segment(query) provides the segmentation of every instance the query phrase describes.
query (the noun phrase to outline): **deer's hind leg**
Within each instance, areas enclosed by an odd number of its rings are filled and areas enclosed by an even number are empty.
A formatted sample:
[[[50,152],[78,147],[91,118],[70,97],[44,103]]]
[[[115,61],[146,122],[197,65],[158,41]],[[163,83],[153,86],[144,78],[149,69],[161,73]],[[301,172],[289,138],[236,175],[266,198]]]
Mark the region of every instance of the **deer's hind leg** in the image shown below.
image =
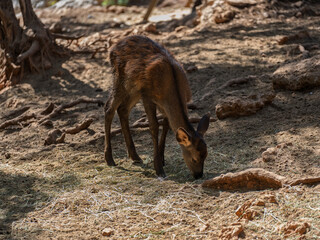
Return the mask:
[[[142,163],[142,160],[137,153],[136,150],[130,131],[129,124],[129,116],[131,108],[136,104],[137,100],[138,99],[131,99],[128,97],[121,103],[117,110],[120,119],[122,132],[125,139],[129,157],[130,158],[136,163]]]

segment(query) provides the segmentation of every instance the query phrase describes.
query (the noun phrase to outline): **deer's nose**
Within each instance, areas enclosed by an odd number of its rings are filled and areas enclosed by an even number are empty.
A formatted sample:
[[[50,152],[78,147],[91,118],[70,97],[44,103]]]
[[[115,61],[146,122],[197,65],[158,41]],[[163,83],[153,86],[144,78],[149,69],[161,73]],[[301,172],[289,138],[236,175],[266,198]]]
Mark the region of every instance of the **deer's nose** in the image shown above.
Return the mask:
[[[198,179],[202,177],[203,176],[203,172],[199,172],[201,173],[194,173],[193,175],[195,179]]]

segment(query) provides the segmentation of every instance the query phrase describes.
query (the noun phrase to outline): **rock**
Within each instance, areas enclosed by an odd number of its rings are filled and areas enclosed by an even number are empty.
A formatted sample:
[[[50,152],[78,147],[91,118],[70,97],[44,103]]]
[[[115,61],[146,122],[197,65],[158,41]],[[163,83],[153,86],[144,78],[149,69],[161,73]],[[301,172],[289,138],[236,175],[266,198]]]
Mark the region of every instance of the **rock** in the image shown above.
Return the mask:
[[[296,2],[292,4],[293,6],[298,8],[303,7],[301,6],[305,3],[303,1],[299,1],[297,2]]]
[[[5,153],[4,155],[6,159],[9,159],[11,156],[11,154],[9,153]]]
[[[266,105],[271,103],[275,96],[274,91],[253,95],[251,95],[247,97],[239,97],[231,96],[221,100],[220,101],[216,106],[215,108],[216,114],[219,119],[224,119],[228,117],[234,117],[251,115],[255,113]]]
[[[59,129],[55,129],[51,131],[48,134],[47,139],[46,137],[44,145],[50,145],[52,144],[63,143],[65,138],[65,133],[64,133],[60,130]]]
[[[318,55],[313,57],[296,62],[290,63],[278,68],[273,74],[272,79],[274,89],[281,88],[291,90],[298,90],[320,86],[320,55]]]
[[[143,29],[144,31],[155,34],[158,34],[158,31],[155,24],[153,23],[149,23],[145,25],[144,24]]]
[[[290,236],[296,235],[298,234],[303,235],[307,233],[308,229],[310,229],[310,224],[306,222],[300,223],[295,222],[293,223],[288,223],[285,225],[280,226],[281,232],[283,232],[286,238]]]
[[[276,197],[274,193],[269,193],[271,194],[267,194],[261,197],[263,200],[263,201],[271,203],[277,203]]]
[[[286,179],[285,177],[278,175],[272,172],[267,171],[261,168],[252,168],[240,172],[223,174],[217,177],[210,179],[206,180],[202,183],[202,187],[215,189],[226,190],[246,189],[255,190],[259,190],[266,189],[270,188],[277,189],[282,187],[283,183]]]
[[[262,156],[263,163],[264,162],[274,162],[276,157],[277,157],[277,149],[272,147],[273,148],[268,148],[267,150],[263,152],[261,156]]]
[[[235,213],[240,219],[252,220],[257,216],[261,215],[263,212],[263,208],[261,208],[261,206],[265,206],[265,202],[263,200],[259,199],[250,199],[252,200],[247,200],[243,205],[239,206]]]
[[[238,239],[240,234],[243,232],[243,227],[241,223],[237,222],[235,223],[233,223],[229,226],[223,227],[221,230],[219,237],[220,240]]]
[[[222,23],[226,23],[230,21],[234,18],[236,14],[235,11],[226,11],[225,13],[219,14],[214,17],[214,19],[215,23],[219,24]]]
[[[230,5],[234,7],[243,8],[253,6],[257,4],[257,1],[255,0],[227,0],[226,2]]]
[[[111,228],[106,228],[102,231],[102,235],[105,236],[109,237],[110,236],[114,233],[114,230]]]
[[[200,228],[199,229],[200,232],[204,232],[205,231],[209,228],[209,224],[201,224]]]

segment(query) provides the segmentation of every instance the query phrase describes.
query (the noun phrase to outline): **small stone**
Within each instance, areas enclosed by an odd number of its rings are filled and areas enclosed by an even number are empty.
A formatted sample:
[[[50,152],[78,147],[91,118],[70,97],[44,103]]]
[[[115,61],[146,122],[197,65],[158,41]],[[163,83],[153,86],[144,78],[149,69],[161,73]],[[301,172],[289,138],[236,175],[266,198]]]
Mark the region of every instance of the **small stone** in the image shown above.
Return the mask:
[[[189,73],[197,71],[199,69],[195,66],[190,66],[188,67],[187,67],[186,71]]]
[[[265,202],[263,200],[259,199],[257,199],[254,204],[257,206],[265,206]]]
[[[105,236],[109,237],[110,236],[114,233],[114,230],[110,228],[106,228],[102,231],[102,235]]]
[[[10,153],[5,153],[5,158],[8,159],[12,156],[11,155]]]
[[[204,232],[205,231],[209,228],[209,224],[202,224],[199,229],[200,232]]]
[[[158,34],[158,30],[157,32],[156,25],[154,23],[151,23],[144,25],[143,30],[150,33],[157,34]]]

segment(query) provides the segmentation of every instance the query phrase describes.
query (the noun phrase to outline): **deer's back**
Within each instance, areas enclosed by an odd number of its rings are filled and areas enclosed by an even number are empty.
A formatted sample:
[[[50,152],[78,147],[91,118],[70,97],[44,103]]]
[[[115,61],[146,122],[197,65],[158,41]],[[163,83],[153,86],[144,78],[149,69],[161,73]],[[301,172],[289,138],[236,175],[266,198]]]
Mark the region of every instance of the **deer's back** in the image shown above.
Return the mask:
[[[187,78],[183,69],[179,63],[175,59],[166,49],[157,43],[146,37],[140,36],[130,36],[121,40],[114,46],[110,52],[110,60],[113,70],[113,74],[115,75],[114,82],[115,85],[120,85],[130,92],[146,94],[158,101],[166,100],[168,94],[179,94],[185,104],[187,102],[191,99],[191,93]]]

